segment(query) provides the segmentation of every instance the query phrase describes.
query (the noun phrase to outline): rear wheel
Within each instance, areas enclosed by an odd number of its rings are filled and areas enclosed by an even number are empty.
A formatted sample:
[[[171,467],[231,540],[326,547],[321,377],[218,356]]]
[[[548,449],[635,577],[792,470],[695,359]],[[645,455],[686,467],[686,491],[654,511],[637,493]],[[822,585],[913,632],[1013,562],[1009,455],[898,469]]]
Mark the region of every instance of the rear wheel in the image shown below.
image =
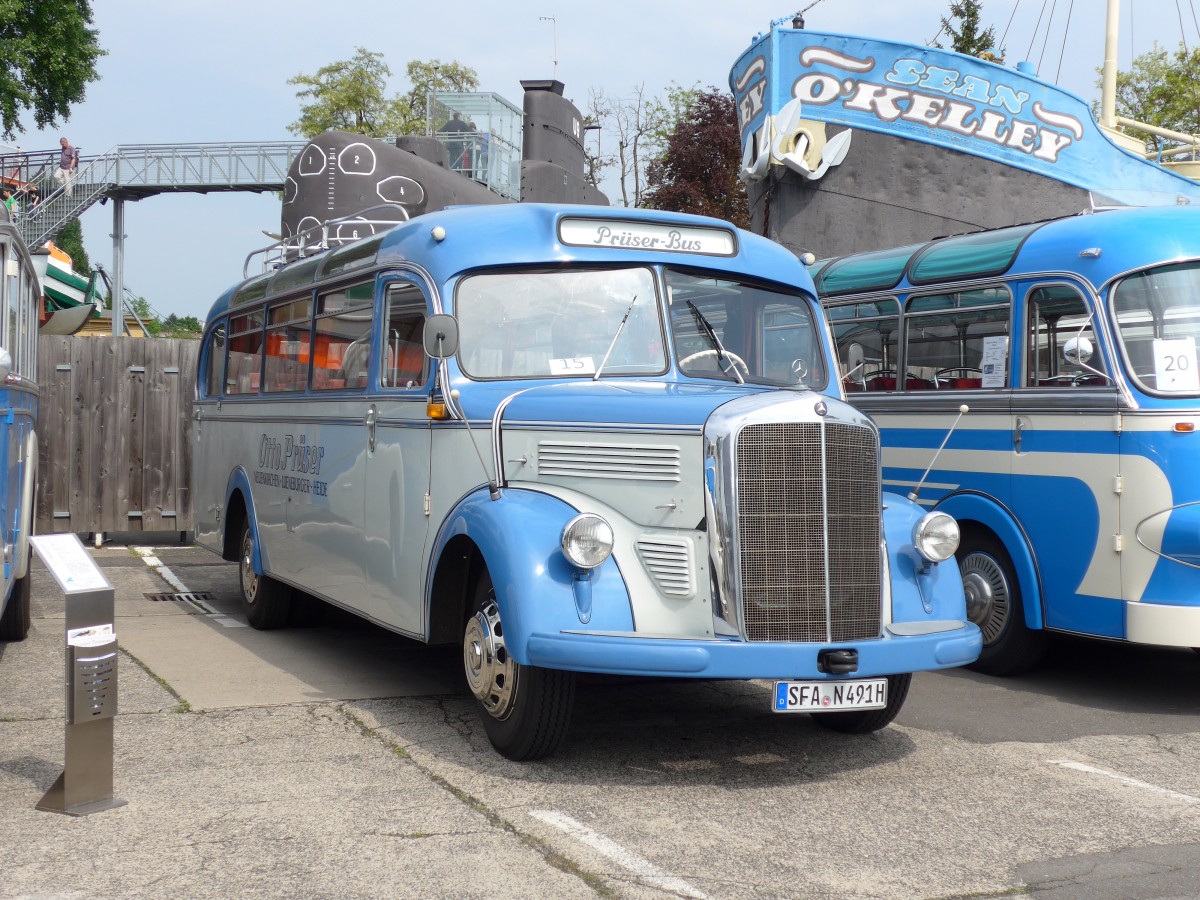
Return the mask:
[[[817,713],[811,714],[816,723],[827,729],[848,734],[864,734],[879,730],[891,723],[898,714],[905,702],[911,681],[911,672],[887,676],[888,684],[888,700],[886,706],[881,709]]]
[[[468,684],[477,701],[485,730],[492,745],[501,755],[516,761],[534,760],[547,756],[561,745],[567,734],[575,695],[575,673],[518,664],[508,653],[490,574],[485,570],[476,581],[472,607],[473,613],[466,623],[463,642],[464,668]]]
[[[966,596],[968,618],[980,627],[983,634],[983,647],[980,658],[968,667],[991,675],[1016,675],[1030,670],[1040,661],[1046,650],[1048,637],[1044,632],[1032,630],[1026,625],[1020,588],[1010,557],[998,541],[989,536],[976,535],[964,538],[957,554]]]
[[[27,565],[25,575],[13,583],[12,593],[0,619],[0,640],[14,642],[25,640],[31,625],[31,588],[32,568],[31,563]]]
[[[259,575],[254,570],[255,541],[248,521],[243,526],[239,570],[246,617],[251,626],[260,630],[275,629],[286,626],[291,608],[291,589],[266,575]]]

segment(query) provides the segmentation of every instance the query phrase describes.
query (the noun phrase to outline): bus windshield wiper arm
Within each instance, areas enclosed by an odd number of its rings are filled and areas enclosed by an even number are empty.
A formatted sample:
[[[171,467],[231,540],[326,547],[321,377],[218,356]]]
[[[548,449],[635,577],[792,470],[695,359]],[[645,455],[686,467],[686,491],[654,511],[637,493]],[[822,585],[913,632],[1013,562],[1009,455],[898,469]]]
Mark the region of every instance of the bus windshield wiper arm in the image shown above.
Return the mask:
[[[728,353],[719,339],[712,325],[691,300],[686,300],[686,304],[696,319],[701,328],[717,352],[719,358],[722,363],[728,363],[730,372],[726,372],[722,367],[722,374],[732,374],[739,384],[745,384],[744,380],[737,370],[737,365],[729,357]]]
[[[604,367],[606,364],[627,322],[638,295],[635,294],[632,299],[624,314],[600,364],[597,368],[593,376],[593,380],[598,380]]]

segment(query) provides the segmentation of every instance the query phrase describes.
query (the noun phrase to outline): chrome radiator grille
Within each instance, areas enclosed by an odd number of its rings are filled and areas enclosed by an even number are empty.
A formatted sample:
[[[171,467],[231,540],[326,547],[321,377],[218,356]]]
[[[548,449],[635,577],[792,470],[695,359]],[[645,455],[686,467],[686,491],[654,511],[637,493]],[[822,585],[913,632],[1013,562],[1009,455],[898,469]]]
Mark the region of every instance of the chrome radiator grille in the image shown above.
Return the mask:
[[[881,627],[881,504],[878,444],[871,428],[832,423],[749,424],[739,432],[737,447],[737,534],[741,576],[741,595],[747,639],[754,641],[842,641],[878,638]]]

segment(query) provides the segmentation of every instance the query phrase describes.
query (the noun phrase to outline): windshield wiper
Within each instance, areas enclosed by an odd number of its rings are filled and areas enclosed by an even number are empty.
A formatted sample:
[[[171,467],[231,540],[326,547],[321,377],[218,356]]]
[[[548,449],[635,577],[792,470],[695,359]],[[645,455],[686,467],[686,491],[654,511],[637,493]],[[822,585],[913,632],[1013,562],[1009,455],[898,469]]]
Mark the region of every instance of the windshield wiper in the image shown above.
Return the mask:
[[[593,380],[598,380],[604,367],[608,360],[627,322],[638,295],[635,294],[632,299],[624,314],[600,364],[597,368],[593,376]]]
[[[686,304],[696,319],[699,325],[717,352],[719,360],[723,363],[728,363],[729,371],[721,368],[722,374],[732,374],[739,384],[745,384],[744,380],[737,369],[737,365],[729,357],[728,353],[719,339],[712,325],[691,300],[685,300]]]

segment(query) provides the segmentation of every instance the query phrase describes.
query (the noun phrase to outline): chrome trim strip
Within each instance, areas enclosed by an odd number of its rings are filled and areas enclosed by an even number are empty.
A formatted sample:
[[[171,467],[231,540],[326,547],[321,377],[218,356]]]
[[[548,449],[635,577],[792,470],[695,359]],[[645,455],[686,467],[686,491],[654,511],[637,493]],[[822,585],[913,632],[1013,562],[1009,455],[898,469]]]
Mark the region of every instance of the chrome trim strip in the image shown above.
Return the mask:
[[[532,421],[508,420],[508,426],[533,431],[572,431],[619,432],[623,434],[688,435],[697,436],[703,433],[703,424],[672,425],[666,424],[649,424],[633,425],[625,423],[595,423],[564,420],[550,421]]]
[[[498,487],[502,488],[507,487],[507,481],[503,465],[503,451],[502,428],[503,413],[507,407],[516,397],[533,388],[528,388],[513,393],[504,398],[497,406],[490,424],[492,431],[492,447],[495,476]]]

